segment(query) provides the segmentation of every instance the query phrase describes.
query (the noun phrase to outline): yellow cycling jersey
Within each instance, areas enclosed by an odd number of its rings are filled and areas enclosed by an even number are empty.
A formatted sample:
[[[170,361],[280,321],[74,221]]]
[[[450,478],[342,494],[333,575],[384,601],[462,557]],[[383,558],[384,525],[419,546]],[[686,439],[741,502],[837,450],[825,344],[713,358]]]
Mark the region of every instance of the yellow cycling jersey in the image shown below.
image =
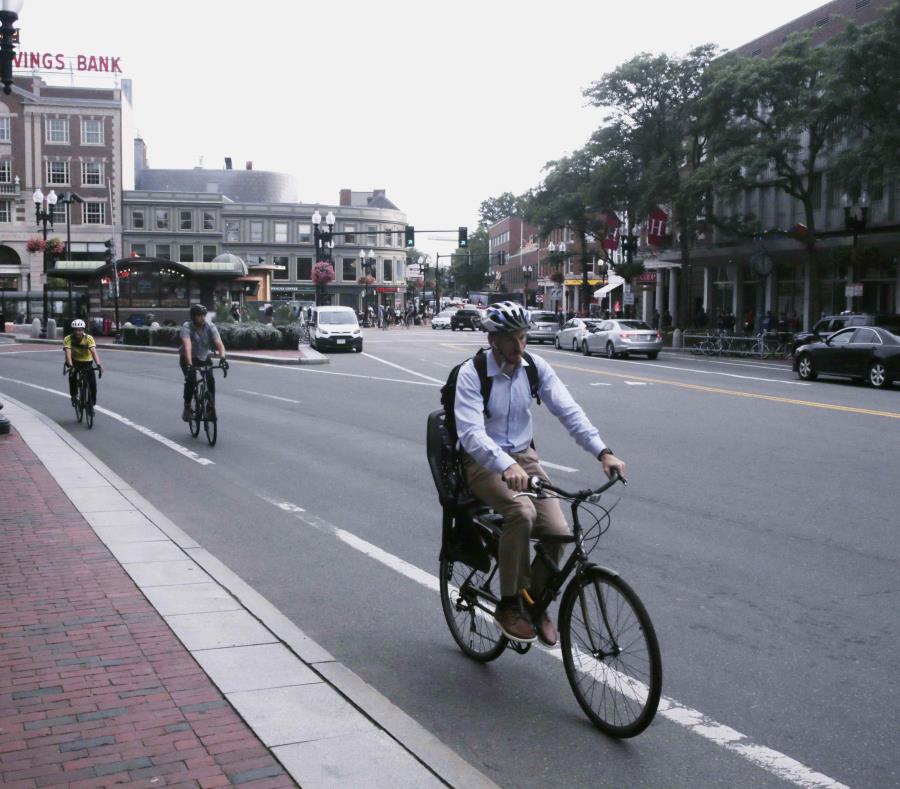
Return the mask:
[[[96,347],[96,343],[91,335],[85,334],[82,338],[80,343],[75,340],[74,334],[69,334],[64,338],[63,347],[71,349],[73,362],[89,362],[93,359],[89,349]]]

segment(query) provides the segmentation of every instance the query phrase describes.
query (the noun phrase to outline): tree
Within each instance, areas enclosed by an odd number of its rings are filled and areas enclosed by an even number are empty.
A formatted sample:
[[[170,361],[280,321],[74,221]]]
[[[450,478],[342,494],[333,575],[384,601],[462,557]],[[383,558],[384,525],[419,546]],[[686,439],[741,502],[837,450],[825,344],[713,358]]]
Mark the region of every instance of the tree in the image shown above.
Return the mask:
[[[698,218],[706,207],[709,184],[700,173],[708,148],[708,135],[702,110],[704,76],[717,52],[715,45],[708,44],[694,49],[684,56],[640,54],[611,71],[583,92],[593,105],[610,109],[607,125],[595,134],[593,143],[606,158],[606,166],[597,175],[598,186],[628,214],[630,226],[662,204],[670,208],[670,226],[676,228],[683,269],[690,270],[691,250],[698,232]],[[687,282],[682,278],[683,292],[687,293]],[[683,297],[679,302],[683,310],[686,302]]]
[[[900,169],[900,126],[897,115],[900,104],[900,10],[900,2],[896,2],[885,11],[881,20],[864,28],[851,25],[833,42],[836,78],[851,89],[849,116],[857,122],[848,135],[855,144],[848,145],[837,157],[832,171],[834,176],[846,184],[848,193],[857,194],[869,185],[880,185],[890,182]]]
[[[481,223],[478,228],[468,236],[468,248],[456,248],[451,261],[451,270],[453,274],[457,290],[465,293],[483,291],[490,282],[490,264],[489,241],[487,225]]]
[[[807,38],[799,36],[793,38],[772,57],[763,59],[727,55],[710,69],[706,103],[707,117],[720,131],[714,137],[713,158],[707,169],[720,184],[730,183],[732,190],[748,186],[773,185],[801,203],[805,223],[793,234],[805,249],[803,322],[805,329],[810,326],[814,309],[811,282],[818,269],[818,250],[815,212],[822,197],[821,173],[830,155],[840,142],[847,127],[851,86],[839,84],[838,71],[834,68],[837,48],[832,46],[810,47]]]
[[[509,192],[505,192],[495,198],[489,198],[481,202],[479,209],[479,224],[486,227],[506,217],[521,214],[521,199]]]
[[[595,154],[589,145],[555,161],[549,163],[544,167],[546,174],[543,183],[523,200],[522,206],[525,220],[536,226],[541,237],[546,238],[556,229],[570,229],[575,237],[576,253],[580,262],[582,299],[585,309],[591,300],[591,288],[588,278],[588,266],[591,256],[588,250],[588,241],[605,233],[604,208],[593,203],[594,185],[592,176],[595,166]]]

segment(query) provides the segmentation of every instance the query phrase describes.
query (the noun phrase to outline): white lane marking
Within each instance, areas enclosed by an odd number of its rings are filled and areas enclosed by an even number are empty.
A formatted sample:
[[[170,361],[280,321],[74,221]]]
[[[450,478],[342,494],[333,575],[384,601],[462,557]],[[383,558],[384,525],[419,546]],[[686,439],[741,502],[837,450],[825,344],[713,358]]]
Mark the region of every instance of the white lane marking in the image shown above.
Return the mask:
[[[671,698],[661,697],[658,709],[660,715],[713,743],[739,755],[755,765],[781,778],[805,789],[850,789],[844,785],[788,756],[765,746],[756,744],[745,735]],[[439,592],[440,583],[437,577],[351,533],[316,516],[309,515],[301,508],[288,502],[277,500],[258,494],[264,500],[292,514],[299,520],[325,533],[332,534],[340,541],[434,592]],[[545,649],[541,646],[540,651],[562,661],[561,648]],[[641,694],[639,683],[632,682],[636,693]]]
[[[108,416],[158,442],[187,458],[201,465],[215,465],[214,461],[199,455],[195,452],[142,425],[136,423],[124,416],[100,406],[95,406],[95,411]],[[8,381],[70,399],[69,393],[41,386],[28,382],[0,376],[0,380]]]
[[[365,352],[362,355],[369,358],[407,373],[437,384],[442,386],[446,382],[432,377],[402,366]]]
[[[301,401],[289,398],[258,392],[252,390],[238,389],[237,391],[246,393],[261,397],[300,405]]]
[[[438,383],[434,383],[423,381],[413,381],[405,379],[400,379],[331,371],[312,369],[301,366],[295,366],[279,365],[264,363],[251,363],[257,366],[263,366],[290,372],[328,375],[369,380],[389,382],[423,386],[443,386],[442,382]]]
[[[702,370],[663,364],[655,361],[640,361],[633,359],[624,360],[620,359],[613,360],[596,357],[602,362],[610,362],[620,365],[636,365],[647,366],[658,369],[665,369],[689,373],[720,376],[739,379],[775,383],[789,385],[811,386],[812,384],[804,382],[745,375],[712,370]],[[561,350],[553,353],[564,354]]]
[[[612,384],[611,383],[601,382],[593,382],[595,383],[590,383],[590,386],[612,386]]]
[[[546,467],[565,472],[574,473],[578,471],[578,469],[566,466],[553,463],[542,459],[540,462],[541,465]]]
[[[638,381],[627,381],[623,382],[627,385],[632,386],[646,386],[648,382]]]

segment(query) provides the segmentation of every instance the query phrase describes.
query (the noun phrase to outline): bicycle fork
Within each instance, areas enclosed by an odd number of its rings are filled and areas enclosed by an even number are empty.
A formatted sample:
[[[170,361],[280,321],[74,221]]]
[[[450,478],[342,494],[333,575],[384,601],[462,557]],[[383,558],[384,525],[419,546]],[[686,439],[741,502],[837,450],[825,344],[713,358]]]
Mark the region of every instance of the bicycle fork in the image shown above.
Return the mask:
[[[579,603],[590,643],[592,656],[600,660],[610,656],[620,655],[621,649],[616,640],[609,622],[609,617],[605,598],[597,581],[592,581],[597,596],[603,628],[608,635],[611,649],[605,652],[597,642],[591,616],[583,588],[578,589]],[[576,576],[575,582],[579,582]]]

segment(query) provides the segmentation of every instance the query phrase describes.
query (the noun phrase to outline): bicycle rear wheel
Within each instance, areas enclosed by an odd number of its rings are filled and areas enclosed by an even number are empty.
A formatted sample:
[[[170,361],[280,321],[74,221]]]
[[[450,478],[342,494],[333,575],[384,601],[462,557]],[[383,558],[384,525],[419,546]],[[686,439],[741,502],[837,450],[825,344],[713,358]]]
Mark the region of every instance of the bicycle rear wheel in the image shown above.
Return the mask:
[[[661,692],[662,672],[660,652],[654,629],[646,610],[634,591],[618,576],[598,568],[589,568],[575,577],[565,591],[560,609],[559,624],[562,651],[567,677],[580,706],[593,723],[604,732],[618,738],[632,737],[642,732],[651,722],[656,712]]]
[[[441,560],[440,565],[440,593],[442,606],[446,620],[454,640],[467,656],[479,662],[489,662],[500,656],[509,642],[493,619],[495,601],[500,599],[499,582],[496,561],[492,559],[490,570],[486,574],[460,561]]]
[[[207,394],[204,404],[203,419],[203,424],[205,433],[210,446],[215,446],[217,439],[217,418],[211,397]]]

